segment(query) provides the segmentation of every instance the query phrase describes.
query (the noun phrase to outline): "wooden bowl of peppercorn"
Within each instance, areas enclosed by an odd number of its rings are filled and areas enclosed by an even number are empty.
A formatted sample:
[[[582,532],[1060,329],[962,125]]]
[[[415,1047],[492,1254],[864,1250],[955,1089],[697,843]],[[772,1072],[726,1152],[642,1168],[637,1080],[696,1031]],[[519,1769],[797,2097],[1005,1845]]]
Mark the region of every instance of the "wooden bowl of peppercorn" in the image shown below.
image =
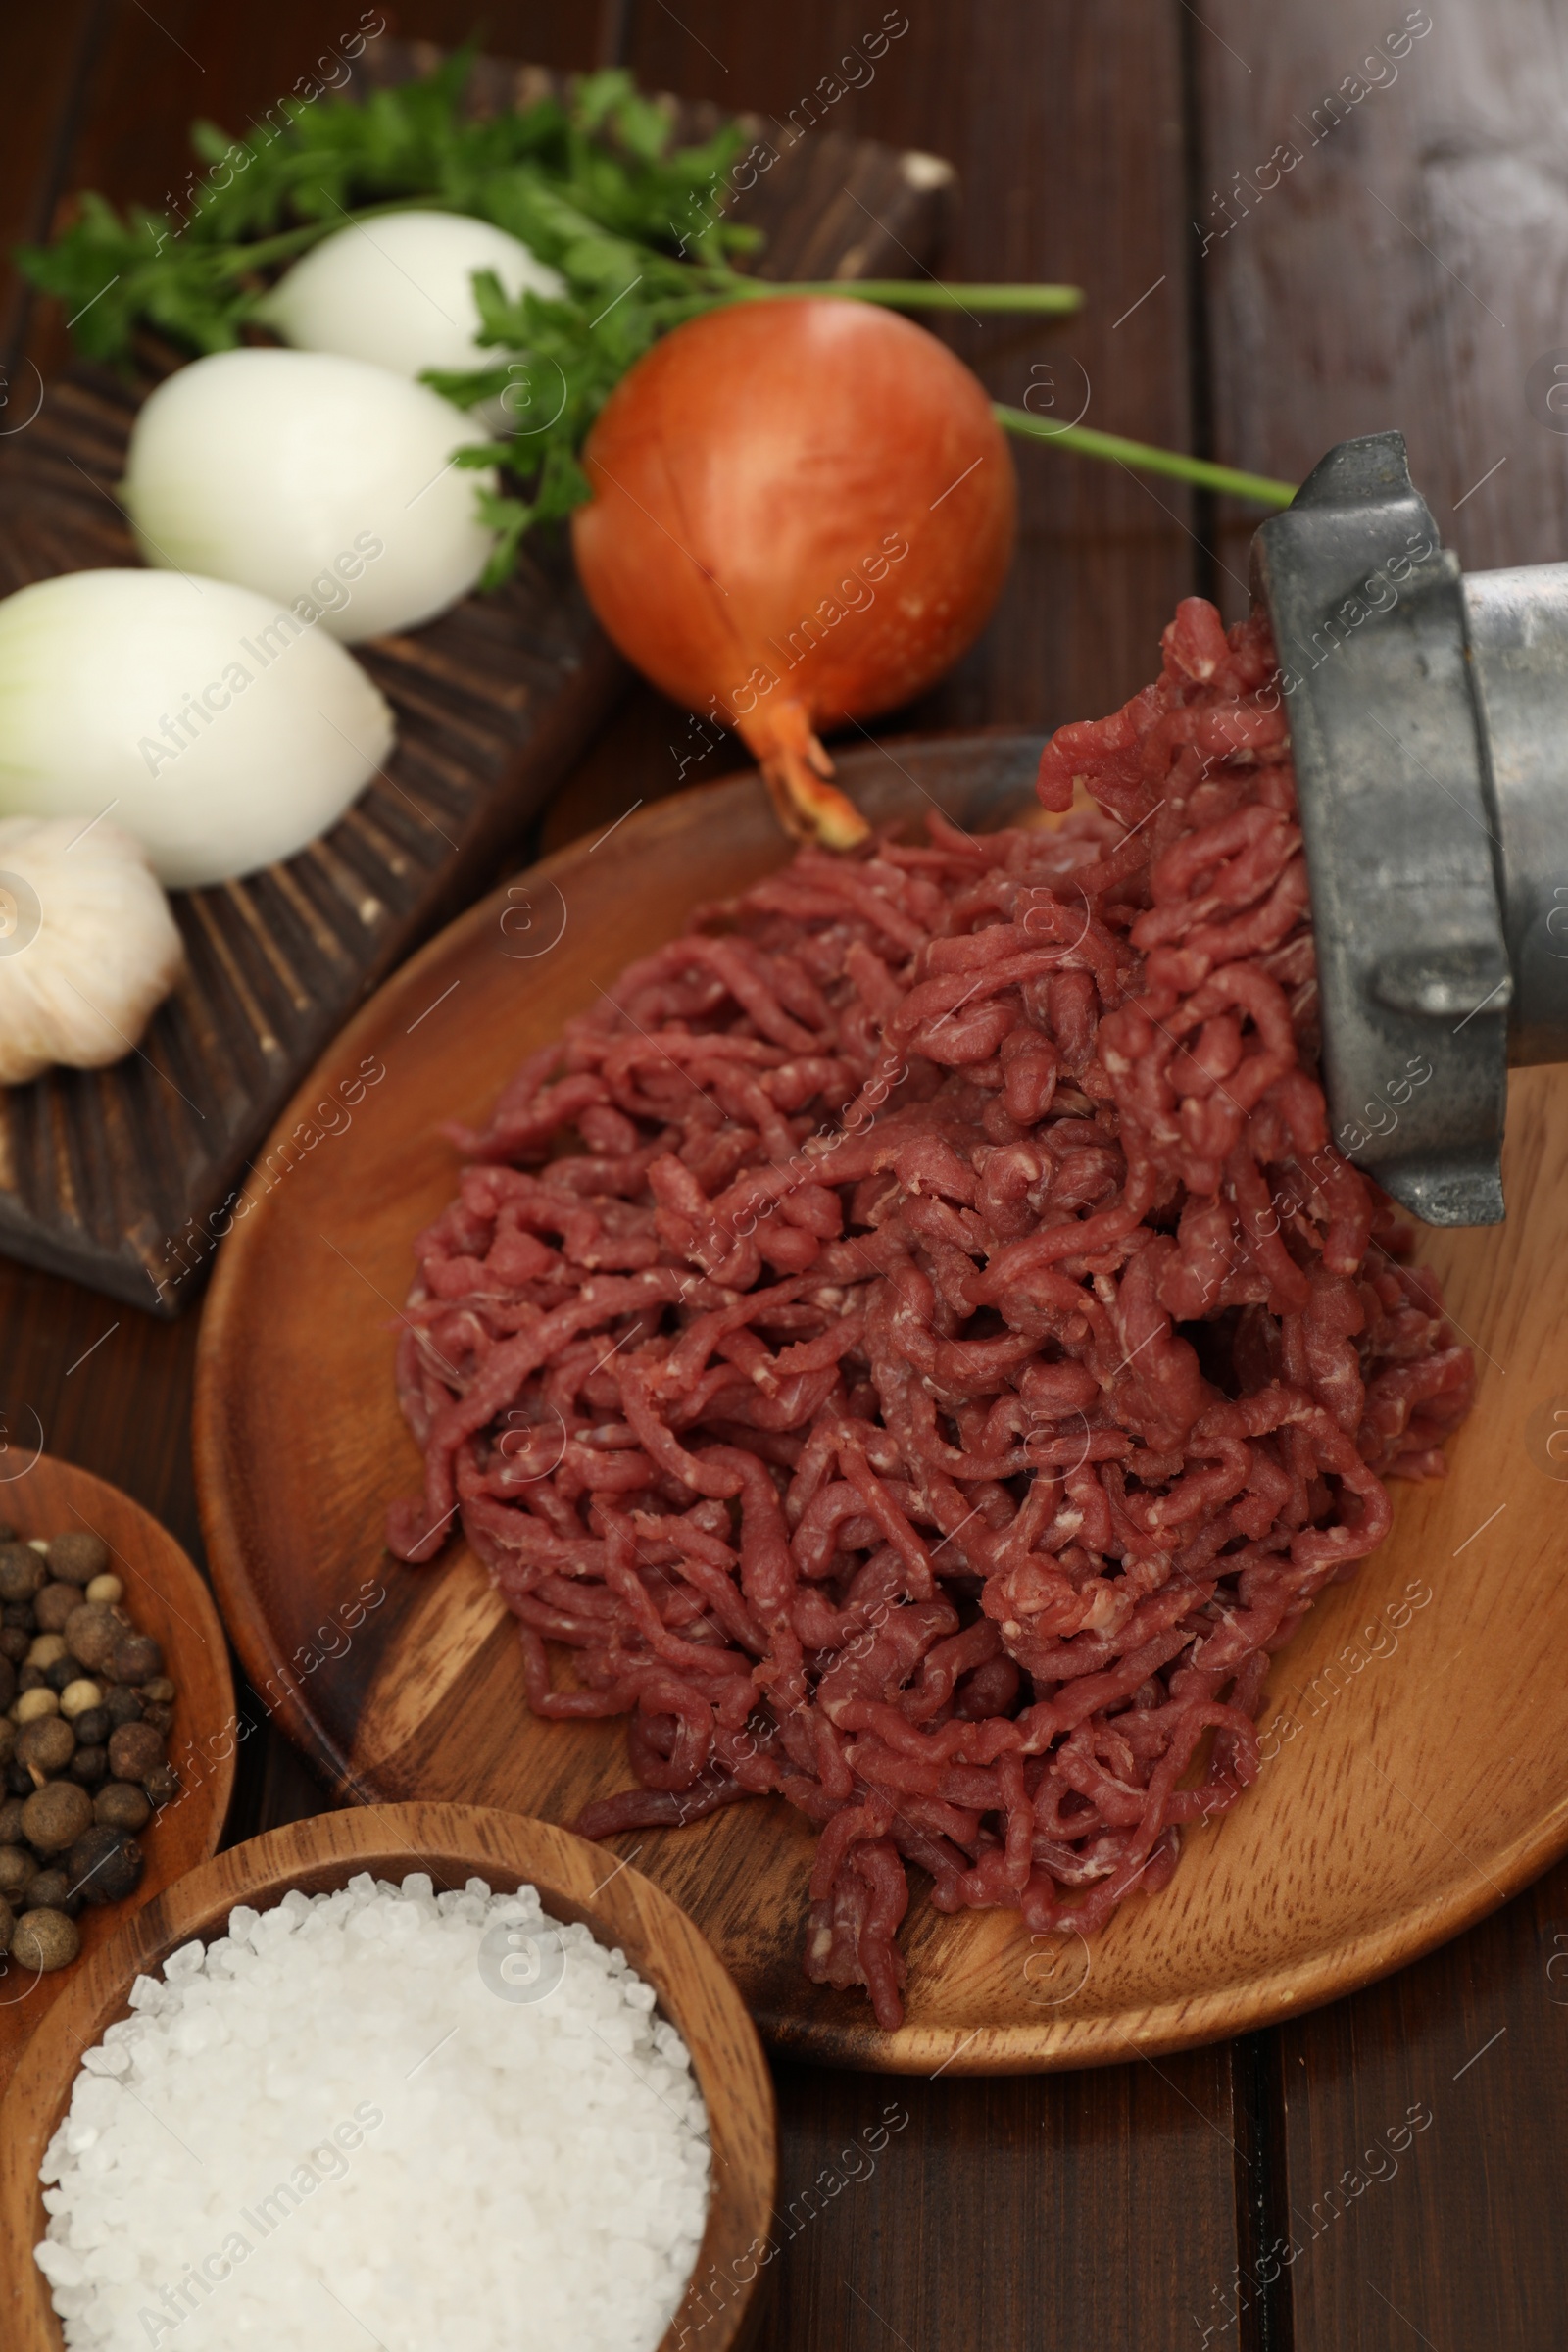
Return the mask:
[[[174,1539],[126,1494],[75,1466],[40,1453],[17,1467],[19,1448],[0,1446],[0,2073],[2,2092],[25,2043],[74,1973],[136,1908],[216,1852],[231,1795],[237,1722],[224,1635],[207,1586]]]

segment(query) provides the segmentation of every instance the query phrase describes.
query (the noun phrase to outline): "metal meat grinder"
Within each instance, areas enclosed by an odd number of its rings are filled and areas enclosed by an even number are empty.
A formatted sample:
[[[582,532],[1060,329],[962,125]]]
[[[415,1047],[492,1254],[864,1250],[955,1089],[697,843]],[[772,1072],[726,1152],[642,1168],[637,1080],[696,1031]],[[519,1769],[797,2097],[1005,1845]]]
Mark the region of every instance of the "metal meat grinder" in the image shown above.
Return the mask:
[[[1289,717],[1311,888],[1321,994],[1324,1079],[1334,1141],[1407,1209],[1431,1225],[1492,1224],[1505,1214],[1499,1169],[1508,1064],[1568,1059],[1568,563],[1464,575],[1410,478],[1403,435],[1389,431],[1339,444],[1317,466],[1288,510],[1264,522],[1252,541],[1252,591],[1271,620]]]

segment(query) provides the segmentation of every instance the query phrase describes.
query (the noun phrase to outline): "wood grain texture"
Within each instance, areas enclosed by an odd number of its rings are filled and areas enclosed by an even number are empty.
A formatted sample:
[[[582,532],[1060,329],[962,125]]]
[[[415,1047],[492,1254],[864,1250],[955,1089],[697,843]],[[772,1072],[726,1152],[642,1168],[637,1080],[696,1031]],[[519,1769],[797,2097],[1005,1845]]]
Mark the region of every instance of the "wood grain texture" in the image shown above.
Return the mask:
[[[1551,0],[1410,10],[1358,0],[1276,12],[1265,24],[1243,0],[1222,0],[1194,39],[1203,94],[1204,151],[1198,220],[1187,232],[1195,258],[1205,231],[1212,239],[1200,263],[1211,325],[1216,437],[1234,463],[1298,480],[1335,441],[1396,424],[1407,432],[1413,476],[1467,569],[1561,559],[1568,522],[1568,418],[1546,411],[1550,358],[1568,359],[1568,186],[1562,174],[1560,126],[1568,95],[1568,24]],[[1258,171],[1282,145],[1298,155],[1272,190],[1258,188]],[[1245,579],[1246,532],[1233,530],[1225,542],[1228,565]],[[1392,56],[1387,36],[1424,18],[1431,29]]]
[[[1511,1220],[1494,1232],[1432,1236],[1427,1250],[1480,1357],[1479,1400],[1445,1483],[1399,1494],[1396,1535],[1349,1585],[1333,1588],[1271,1677],[1261,1785],[1216,1825],[1190,1833],[1179,1876],[1159,1899],[1127,1907],[1101,1940],[1030,1938],[1010,1912],[946,1917],[916,1903],[902,1938],[910,1973],[905,2026],[881,2034],[858,1994],[808,1984],[799,1967],[813,1833],[782,1802],[731,1807],[687,1830],[630,1834],[620,1842],[702,1922],[735,1971],[774,2045],[859,2067],[974,2073],[1110,2062],[1244,2031],[1336,1995],[1428,1949],[1514,1891],[1568,1843],[1568,1802],[1554,1760],[1568,1734],[1568,1698],[1551,1659],[1568,1615],[1554,1555],[1560,1495],[1550,1475],[1530,1469],[1528,1429],[1513,1400],[1568,1399],[1568,1341],[1533,1269],[1562,1245],[1568,1210],[1568,1085],[1544,1070],[1518,1084],[1509,1139]],[[565,851],[461,920],[362,1013],[343,1046],[386,1062],[385,1102],[251,1205],[222,1262],[201,1338],[196,1458],[208,1546],[227,1618],[251,1673],[303,1647],[304,1672],[282,1715],[350,1794],[439,1792],[564,1819],[629,1781],[618,1723],[562,1730],[527,1718],[516,1644],[504,1607],[465,1546],[436,1570],[399,1571],[379,1550],[385,1503],[418,1480],[391,1392],[388,1315],[409,1282],[409,1240],[452,1197],[459,1163],[437,1121],[480,1121],[509,1071],[706,900],[723,897],[787,854],[767,833],[755,780],[692,792],[628,820],[597,847]],[[1034,739],[938,741],[847,759],[844,778],[876,822],[939,800],[973,829],[1026,801]],[[342,1592],[373,1574],[389,1595],[341,1666],[310,1665],[312,1629]],[[1504,1690],[1531,1728],[1505,1761],[1486,1736]],[[1512,1569],[1505,1594],[1494,1574],[1502,1505]],[[1454,1747],[1467,1758],[1462,1791],[1451,1785]]]
[[[1568,1870],[1561,1865],[1473,1934],[1386,1984],[1284,2031],[1280,2036],[1288,2120],[1289,2192],[1282,2224],[1300,2250],[1290,2268],[1298,2346],[1396,2346],[1423,2335],[1438,2345],[1496,2344],[1520,2352],[1554,2352],[1562,2337],[1559,2225],[1568,2197],[1568,2156],[1560,2127],[1564,2068],[1568,2063]],[[1401,2123],[1432,2119],[1402,2146]]]
[[[103,0],[65,0],[56,8],[16,14],[7,61],[9,88],[27,91],[27,104],[11,108],[10,133],[0,153],[0,219],[30,239],[47,233],[67,154],[75,130],[83,76],[100,24]],[[0,432],[7,437],[24,427],[39,386],[31,369],[16,362],[27,310],[22,282],[10,264],[7,251],[0,261]]]
[[[175,1541],[128,1496],[74,1465],[34,1449],[27,1433],[42,1428],[31,1415],[8,1414],[0,1454],[0,1516],[24,1539],[89,1529],[106,1542],[135,1628],[159,1640],[176,1695],[167,1750],[182,1782],[180,1796],[157,1815],[141,1838],[147,1862],[140,1886],[129,1904],[86,1907],[79,1920],[82,1954],[72,1968],[42,1976],[11,1960],[0,1967],[0,2089],[46,2016],[136,1910],[216,1852],[234,1785],[235,1700],[223,1632],[208,1588]]]
[[[1200,270],[1209,323],[1216,438],[1235,461],[1297,478],[1337,439],[1394,424],[1406,430],[1415,478],[1467,569],[1562,558],[1568,521],[1568,448],[1531,375],[1542,354],[1567,358],[1568,208],[1558,135],[1568,78],[1562,12],[1535,1],[1430,9],[1431,30],[1387,64],[1373,63],[1407,12],[1350,0],[1259,13],[1224,0],[1192,32],[1203,109],[1198,231],[1216,230]],[[1269,2220],[1244,2257],[1243,2285],[1200,2309],[1217,2330],[1294,2324],[1295,2352],[1412,2352],[1419,2343],[1545,2352],[1562,2340],[1562,2219],[1568,2188],[1559,2116],[1568,2075],[1568,1874],[1561,1866],[1483,1927],[1413,1969],[1272,2035],[1268,2071],[1283,2095]],[[1552,1300],[1560,1288],[1557,1250],[1535,1238],[1551,1218],[1566,1171],[1542,1123],[1540,1090],[1515,1074],[1509,1105],[1510,1224],[1525,1260],[1512,1266],[1501,1239],[1474,1258],[1461,1241],[1453,1306],[1489,1350],[1483,1410],[1459,1459],[1461,1478],[1481,1451],[1473,1510],[1420,1567],[1435,1589],[1468,1588],[1470,1628],[1430,1654],[1455,1684],[1452,1752],[1433,1752],[1384,1791],[1392,1837],[1409,1830],[1481,1867],[1472,1795],[1543,1765],[1509,1688],[1494,1690],[1491,1715],[1464,1717],[1499,1645],[1520,1637],[1543,1660],[1561,1629],[1508,1627],[1512,1601],[1536,1574],[1558,1580],[1568,1527],[1568,1490],[1546,1476],[1556,1392],[1567,1385],[1557,1341],[1533,1349],[1504,1304],[1527,1273]],[[1345,1696],[1369,1707],[1377,1682],[1418,1669],[1417,1616],[1397,1654],[1367,1666]],[[1286,140],[1301,157],[1272,192],[1256,193],[1257,169]],[[1347,1699],[1336,1697],[1288,1751],[1308,1760]],[[1271,2293],[1257,2285],[1258,2254],[1283,2239],[1287,2266]],[[1229,571],[1246,577],[1246,534],[1233,530],[1221,544]],[[1390,2144],[1413,2107],[1433,2117],[1402,2150]],[[1501,1516],[1453,1556],[1473,1528],[1501,1505]],[[1230,611],[1242,609],[1239,581],[1224,579]],[[1444,1263],[1452,1245],[1432,1240],[1426,1254]]]
[[[221,1933],[234,1904],[270,1909],[293,1886],[313,1894],[336,1889],[361,1871],[399,1882],[411,1870],[426,1871],[441,1888],[480,1876],[499,1891],[533,1884],[552,1917],[586,1924],[604,1944],[616,1945],[657,1990],[660,2006],[685,2038],[707,2109],[713,2163],[709,2217],[691,2282],[658,2351],[670,2352],[697,2338],[722,2352],[742,2343],[762,2271],[740,2269],[749,2247],[768,2232],[775,2188],[775,2126],[771,2089],[760,2045],[733,1987],[710,1949],[683,1913],[633,1868],[608,1876],[601,1852],[548,1825],[465,1806],[421,1803],[325,1815],[273,1831],[208,1861],[147,1906],[78,1971],[18,2069],[0,2113],[0,2333],[14,2352],[61,2352],[63,2333],[30,2254],[46,2220],[37,2182],[37,2165],[67,2106],[82,2053],[125,2008],[133,1979],[156,1970],[178,1944]]]
[[[560,534],[540,533],[503,592],[469,598],[426,627],[362,644],[356,654],[395,710],[396,750],[338,824],[293,858],[218,888],[172,894],[189,963],[133,1055],[103,1071],[51,1070],[30,1086],[0,1091],[0,1249],[163,1315],[178,1313],[198,1293],[258,1143],[349,1010],[435,928],[492,880],[502,857],[625,689],[626,671],[594,623]],[[102,370],[74,369],[50,383],[27,430],[0,433],[0,595],[60,571],[135,563],[137,552],[116,493],[139,398],[180,356],[154,352],[134,387]],[[826,146],[800,136],[732,207],[768,235],[764,269],[843,278],[888,269],[895,251],[930,248],[951,169],[837,132]],[[565,86],[552,69],[481,59],[469,98],[475,111],[531,103]],[[383,86],[430,70],[443,54],[435,44],[380,39],[367,49],[350,86]],[[719,120],[713,105],[668,101],[677,136],[706,136]]]
[[[784,2130],[774,2241],[779,2248],[773,2300],[761,2318],[764,2352],[829,2345],[868,2352],[898,2343],[948,2352],[1183,2352],[1200,2341],[1192,2321],[1231,2270],[1233,2140],[1231,2052],[1221,2047],[1148,2063],[1076,2074],[978,2081],[877,2078],[774,2061]]]

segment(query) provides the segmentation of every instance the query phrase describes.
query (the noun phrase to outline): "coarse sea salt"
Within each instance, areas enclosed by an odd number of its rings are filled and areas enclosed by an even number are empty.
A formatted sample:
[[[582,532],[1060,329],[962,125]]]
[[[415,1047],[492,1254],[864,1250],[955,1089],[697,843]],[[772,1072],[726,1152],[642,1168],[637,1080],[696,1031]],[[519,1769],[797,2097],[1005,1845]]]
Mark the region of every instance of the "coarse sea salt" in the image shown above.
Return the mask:
[[[654,2014],[654,1989],[584,1927],[551,1922],[532,1887],[498,1896],[479,1879],[438,1895],[423,1873],[395,1885],[362,1874],[328,1896],[292,1891],[270,1911],[234,1910],[226,1936],[173,1952],[160,1980],[137,1978],[127,2017],[87,2053],[40,2172],[50,2222],[36,2252],[70,2347],[101,2352],[649,2352],[660,2341],[694,2264],[706,2220],[710,2163],[704,2107],[680,2034]]]

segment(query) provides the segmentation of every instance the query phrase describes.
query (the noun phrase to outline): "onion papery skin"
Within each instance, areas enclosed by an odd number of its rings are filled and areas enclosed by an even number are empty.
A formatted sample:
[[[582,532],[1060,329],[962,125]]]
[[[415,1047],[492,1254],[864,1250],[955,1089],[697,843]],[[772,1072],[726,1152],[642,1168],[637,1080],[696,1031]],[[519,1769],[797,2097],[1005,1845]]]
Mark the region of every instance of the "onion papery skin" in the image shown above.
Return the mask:
[[[667,695],[735,727],[760,763],[785,825],[794,835],[847,848],[867,829],[845,796],[817,780],[832,772],[818,733],[895,708],[932,685],[972,643],[992,611],[1011,558],[1017,502],[1011,456],[982,386],[946,346],[903,317],[850,300],[752,300],[691,319],[657,344],[614,389],[583,451],[594,499],[573,514],[573,545],[584,589],[603,627],[628,659]]]

